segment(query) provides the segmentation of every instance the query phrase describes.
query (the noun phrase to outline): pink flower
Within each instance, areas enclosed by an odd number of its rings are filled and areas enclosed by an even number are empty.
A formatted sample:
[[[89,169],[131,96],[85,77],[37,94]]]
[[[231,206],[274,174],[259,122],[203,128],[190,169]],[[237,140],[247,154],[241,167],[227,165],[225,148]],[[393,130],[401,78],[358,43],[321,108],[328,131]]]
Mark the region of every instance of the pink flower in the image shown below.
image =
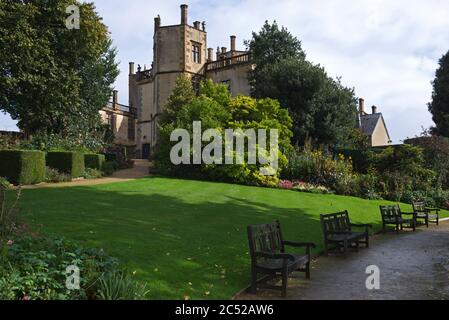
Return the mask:
[[[7,243],[8,246],[12,246],[14,243],[14,241],[13,240],[9,240]]]
[[[279,187],[285,189],[292,189],[293,187],[293,183],[291,181],[285,180],[281,180],[279,183]]]
[[[25,296],[21,299],[27,301],[31,300],[31,297],[27,296]]]

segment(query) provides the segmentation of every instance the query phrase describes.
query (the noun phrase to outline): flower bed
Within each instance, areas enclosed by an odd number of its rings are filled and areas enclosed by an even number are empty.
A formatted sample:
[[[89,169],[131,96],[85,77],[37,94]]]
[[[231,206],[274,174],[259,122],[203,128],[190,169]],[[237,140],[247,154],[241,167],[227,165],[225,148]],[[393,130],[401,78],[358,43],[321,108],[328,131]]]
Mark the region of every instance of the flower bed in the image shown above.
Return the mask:
[[[292,181],[288,180],[281,180],[279,183],[278,187],[284,189],[292,190],[296,190],[301,192],[305,192],[319,194],[328,194],[333,193],[329,189],[323,186],[313,184],[300,181],[296,180]]]

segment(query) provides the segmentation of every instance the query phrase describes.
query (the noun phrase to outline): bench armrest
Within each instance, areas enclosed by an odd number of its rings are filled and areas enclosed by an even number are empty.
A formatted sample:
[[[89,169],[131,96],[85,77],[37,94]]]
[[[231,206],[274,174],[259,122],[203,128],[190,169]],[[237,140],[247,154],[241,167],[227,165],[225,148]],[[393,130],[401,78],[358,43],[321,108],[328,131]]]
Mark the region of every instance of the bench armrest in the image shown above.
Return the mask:
[[[295,261],[295,257],[293,255],[285,253],[277,253],[263,252],[257,251],[259,252],[255,252],[255,256],[257,257],[271,259],[279,259]]]
[[[414,212],[401,212],[401,215],[411,215],[415,216],[417,214]]]
[[[297,242],[287,241],[283,241],[283,244],[287,246],[300,248],[305,247],[312,248],[316,248],[316,244],[315,243],[307,242]]]

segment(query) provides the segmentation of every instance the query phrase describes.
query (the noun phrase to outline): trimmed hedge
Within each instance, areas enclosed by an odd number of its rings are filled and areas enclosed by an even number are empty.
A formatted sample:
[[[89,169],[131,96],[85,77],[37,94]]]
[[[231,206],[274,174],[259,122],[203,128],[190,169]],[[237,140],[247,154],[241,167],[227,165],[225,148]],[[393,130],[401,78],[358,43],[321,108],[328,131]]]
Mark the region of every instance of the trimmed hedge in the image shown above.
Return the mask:
[[[27,185],[40,183],[45,181],[45,153],[40,151],[10,150],[2,150],[0,153],[0,176],[4,177],[11,183],[17,185]]]
[[[86,154],[84,155],[85,167],[88,168],[99,170],[102,170],[105,162],[105,155],[101,154]]]
[[[85,170],[84,155],[83,153],[75,152],[69,152],[57,151],[55,152],[48,152],[46,162],[47,160],[47,166],[58,170],[59,172],[69,174],[72,178],[76,178],[80,177],[84,174]]]

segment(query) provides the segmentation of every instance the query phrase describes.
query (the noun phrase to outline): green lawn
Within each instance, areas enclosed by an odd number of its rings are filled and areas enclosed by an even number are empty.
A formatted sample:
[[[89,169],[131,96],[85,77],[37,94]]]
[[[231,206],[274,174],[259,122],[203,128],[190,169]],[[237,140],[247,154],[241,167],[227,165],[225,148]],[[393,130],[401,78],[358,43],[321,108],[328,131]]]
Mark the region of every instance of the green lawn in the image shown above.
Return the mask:
[[[249,260],[246,233],[246,225],[268,222],[279,219],[283,226],[285,238],[297,241],[313,241],[319,244],[316,253],[322,250],[319,214],[348,209],[354,222],[371,223],[379,230],[380,216],[378,206],[387,201],[368,201],[357,198],[328,195],[317,195],[284,190],[269,189],[226,184],[159,178],[148,178],[128,182],[97,186],[48,189],[25,190],[21,201],[22,217],[33,225],[43,225],[43,232],[85,242],[89,245],[104,249],[110,254],[115,256],[141,279],[148,283],[152,299],[183,299],[186,295],[193,299],[228,299],[249,283]]]

